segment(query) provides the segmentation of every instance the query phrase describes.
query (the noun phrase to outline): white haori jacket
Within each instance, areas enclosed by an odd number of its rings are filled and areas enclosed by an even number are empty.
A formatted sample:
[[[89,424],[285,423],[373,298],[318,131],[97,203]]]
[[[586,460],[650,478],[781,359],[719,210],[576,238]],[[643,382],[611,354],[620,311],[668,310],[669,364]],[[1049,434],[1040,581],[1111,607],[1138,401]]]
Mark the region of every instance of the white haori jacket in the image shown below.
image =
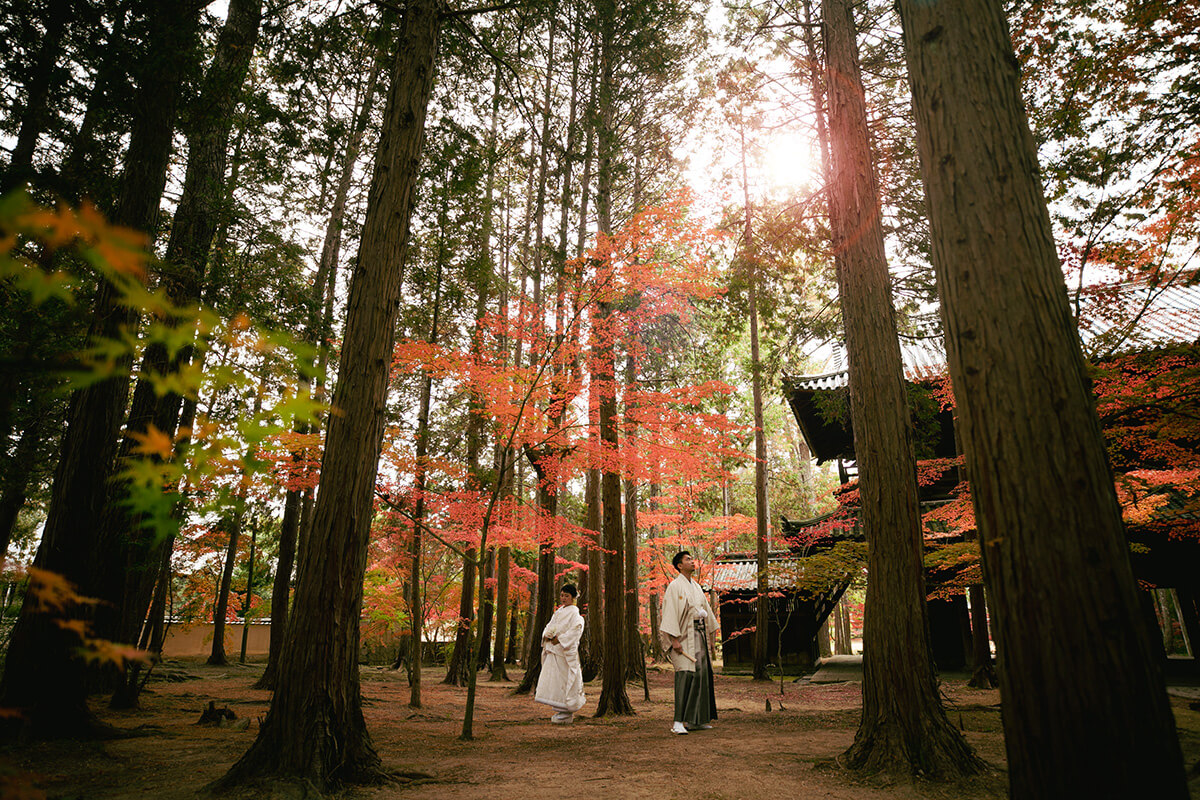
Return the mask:
[[[572,713],[582,708],[586,701],[583,687],[582,672],[578,654],[578,647],[584,628],[584,619],[575,605],[566,605],[557,609],[542,633],[542,663],[534,700]],[[550,642],[554,638],[559,639],[557,644]]]
[[[659,634],[661,643],[676,671],[695,671],[695,661],[702,648],[707,651],[708,641],[700,641],[693,623],[698,619],[704,619],[706,630],[710,633],[716,632],[716,619],[706,594],[698,583],[680,573],[668,586],[664,594]],[[675,652],[671,646],[671,637],[681,638],[683,654]]]

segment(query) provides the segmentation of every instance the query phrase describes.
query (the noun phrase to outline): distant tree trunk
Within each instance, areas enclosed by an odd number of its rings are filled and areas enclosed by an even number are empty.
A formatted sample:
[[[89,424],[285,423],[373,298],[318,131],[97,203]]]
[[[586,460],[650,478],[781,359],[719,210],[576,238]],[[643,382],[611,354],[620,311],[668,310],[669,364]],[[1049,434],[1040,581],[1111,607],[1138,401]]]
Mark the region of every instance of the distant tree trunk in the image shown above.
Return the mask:
[[[546,466],[546,461],[556,459],[558,455],[542,454],[536,455],[530,450],[526,450],[538,476],[537,496],[538,500],[538,514],[536,524],[539,545],[538,549],[536,602],[530,624],[530,632],[525,675],[516,690],[516,694],[527,694],[535,687],[541,670],[541,633],[553,614],[557,595],[554,579],[554,568],[556,553],[552,526],[557,515],[558,481],[555,472],[557,465]]]
[[[20,511],[24,507],[35,464],[36,452],[41,443],[48,421],[44,415],[35,412],[26,425],[0,480],[0,558],[4,557],[11,542]]]
[[[20,124],[8,164],[0,184],[0,196],[20,186],[34,176],[33,157],[37,140],[49,123],[50,111],[50,96],[54,86],[57,61],[62,55],[62,39],[73,12],[71,0],[49,0],[43,20],[44,27],[30,82],[25,87],[25,104],[20,113]]]
[[[627,642],[627,680],[636,680],[642,677],[645,671],[645,661],[639,626],[640,609],[637,565],[638,533],[638,489],[635,468],[636,455],[633,450],[636,430],[635,414],[636,406],[633,400],[637,375],[636,363],[632,354],[626,354],[624,422],[626,452],[623,460],[628,474],[623,481],[624,495],[623,506],[625,592],[625,635]]]
[[[478,353],[483,347],[483,330],[480,323],[492,301],[495,266],[491,243],[493,233],[497,152],[496,146],[499,123],[499,109],[501,97],[501,65],[497,63],[493,91],[491,121],[487,144],[487,173],[478,246],[480,257],[476,279],[476,317],[473,347]],[[504,598],[502,610],[497,609],[497,585],[495,581],[498,557],[494,546],[488,549],[485,575],[486,596],[481,598],[481,628],[479,654],[476,660],[479,666],[492,665],[492,674],[488,680],[498,680],[490,649],[495,624],[497,641],[503,639],[504,614],[507,610],[507,598]],[[498,481],[500,496],[505,496],[511,488],[512,451],[495,442],[493,449],[493,464],[496,468],[493,480]],[[477,407],[471,422],[477,426],[478,448],[482,449],[485,437],[481,398],[473,394],[471,400]],[[477,473],[476,484],[484,489],[481,473]],[[504,576],[504,591],[507,592],[507,575]],[[501,351],[507,354],[507,339]],[[498,671],[504,673],[502,659]],[[502,648],[497,646],[496,652],[502,654]],[[477,451],[474,459],[480,458]]]
[[[525,612],[520,653],[520,666],[524,669],[528,670],[530,666],[529,661],[529,656],[532,650],[533,631],[535,627],[534,623],[538,601],[538,591],[530,591],[530,598],[528,607]]]
[[[619,448],[616,419],[617,407],[611,327],[612,309],[608,303],[602,302],[597,317],[599,344],[593,358],[596,371],[593,378],[599,386],[600,441],[607,456],[601,475],[601,497],[603,512],[604,578],[604,623],[603,680],[596,716],[615,715],[630,715],[634,713],[625,688],[626,636],[624,561],[624,537],[622,521],[620,476],[613,467]]]
[[[161,659],[166,630],[166,611],[168,598],[170,594],[172,574],[170,555],[172,547],[164,548],[159,579],[151,605],[150,622],[143,633],[143,637],[139,644],[139,648],[149,651],[152,657],[156,662]]]
[[[971,612],[972,664],[973,672],[968,684],[971,688],[986,689],[995,688],[998,684],[998,678],[993,664],[988,633],[988,624],[984,590],[983,585],[973,585],[968,588]]]
[[[33,565],[64,577],[86,596],[94,596],[101,581],[99,566],[99,528],[116,453],[118,435],[129,390],[129,376],[118,374],[73,393],[41,543]],[[139,77],[138,97],[117,207],[111,222],[151,233],[157,229],[158,209],[165,183],[182,81],[198,31],[199,7],[185,2],[149,4],[150,49],[135,67]],[[0,690],[0,706],[21,709],[25,733],[38,738],[87,735],[97,729],[87,707],[83,663],[74,656],[79,638],[58,625],[56,619],[35,609],[33,592],[28,594],[12,633]],[[137,315],[118,302],[118,289],[103,280],[97,292],[89,340],[116,339],[136,328]]]
[[[850,401],[861,496],[860,518],[868,543],[868,575],[864,645],[863,715],[853,746],[844,755],[846,766],[868,772],[897,771],[941,778],[978,772],[983,765],[947,719],[941,705],[929,641],[914,449],[881,225],[879,197],[869,140],[865,98],[859,69],[853,17],[848,0],[825,0],[824,10],[833,184],[830,191],[830,222],[849,361]]]
[[[820,658],[827,658],[833,655],[831,644],[832,619],[833,613],[823,621],[818,632],[818,650]]]
[[[469,656],[468,649],[471,623],[474,617],[474,592],[475,572],[477,565],[476,548],[468,547],[462,559],[462,585],[455,641],[448,662],[447,672],[442,682],[447,685],[466,686]]]
[[[612,465],[619,457],[619,436],[616,422],[617,406],[613,344],[613,309],[611,303],[599,302],[595,317],[594,378],[599,388],[599,428],[601,451],[607,456],[601,474],[601,496],[604,554],[604,621],[603,680],[596,716],[634,714],[625,689],[626,640],[624,634],[625,620],[622,599],[625,593],[620,477]],[[612,235],[611,203],[614,177],[613,165],[616,143],[616,124],[615,48],[617,5],[615,0],[596,0],[595,5],[599,34],[597,109],[598,166],[597,173],[597,219],[600,236]]]
[[[648,639],[650,660],[655,663],[662,660],[666,657],[660,646],[658,632],[660,623],[659,616],[660,599],[657,592],[651,590],[647,603],[648,609],[649,631]],[[652,512],[658,512],[660,508],[660,500],[659,467],[656,463],[653,481],[650,486],[648,502]],[[653,583],[653,576],[657,566],[655,559],[658,553],[655,541],[658,535],[658,530],[655,526],[651,528],[649,545],[652,556],[650,571],[651,586]],[[662,378],[661,372],[657,377]]]
[[[430,419],[432,392],[432,377],[426,370],[422,370],[422,384],[415,442],[414,505],[409,553],[410,557],[409,605],[411,623],[412,655],[413,669],[410,676],[410,707],[417,708],[422,706],[422,679],[420,666],[423,662],[423,636],[425,612],[422,590],[423,581],[421,571],[423,539],[426,512],[427,464],[430,433]],[[439,243],[431,326],[427,341],[435,345],[438,339],[443,261],[446,251]],[[467,597],[463,604],[470,604],[468,573],[464,568],[464,593]],[[441,208],[445,217],[445,202]],[[458,653],[458,641],[454,650]]]
[[[767,500],[767,456],[762,396],[762,368],[760,355],[757,298],[757,257],[754,245],[752,222],[752,205],[749,191],[744,122],[738,127],[741,138],[741,160],[745,210],[743,251],[749,271],[748,301],[750,318],[752,385],[755,453],[756,566],[756,622],[753,653],[753,679],[757,681],[771,680],[767,672],[769,620],[769,524]]]
[[[509,612],[510,548],[502,545],[498,551],[494,649],[492,657],[492,670],[489,681],[509,681],[505,666],[506,640]]]
[[[207,664],[217,666],[226,666],[228,662],[224,644],[225,626],[228,610],[228,603],[232,582],[232,577],[236,564],[236,557],[241,529],[244,499],[239,498],[237,506],[230,517],[222,521],[222,525],[228,528],[228,537],[227,548],[214,605],[213,619],[214,627],[213,639]]]
[[[591,681],[601,672],[603,661],[603,585],[601,543],[600,475],[594,464],[589,464],[585,479],[586,528],[593,533],[586,545],[586,560],[588,567],[588,578],[586,592],[581,592],[586,620],[584,635],[585,641],[580,645],[581,663],[584,680]],[[589,229],[589,216],[588,212],[595,137],[594,124],[588,124],[582,175],[580,181],[579,215],[576,249],[578,255],[583,254]],[[595,452],[598,446],[596,439],[598,428],[598,397],[593,386],[589,394],[589,445]],[[593,79],[588,105],[589,111],[594,109],[597,79],[593,69]],[[585,116],[591,121],[593,114],[589,113]]]
[[[254,578],[254,564],[256,555],[257,533],[257,527],[256,518],[251,519],[251,534],[247,564],[247,578],[245,598],[242,607],[242,637],[239,658],[239,663],[246,664],[250,620],[248,615],[253,598]]]
[[[1189,586],[1180,586],[1175,589],[1181,621],[1188,643],[1189,648],[1194,658],[1200,658],[1197,654],[1200,643],[1200,605],[1197,601],[1197,593]]]
[[[494,611],[496,599],[495,581],[496,551],[494,547],[489,547],[485,557],[485,568],[483,578],[486,589],[481,604],[479,646],[476,662],[479,668],[490,668],[491,647],[493,633]]]
[[[312,783],[320,792],[337,783],[379,781],[383,776],[363,718],[358,667],[360,613],[378,459],[385,422],[386,397],[400,287],[428,103],[432,90],[442,10],[439,0],[413,0],[406,5],[393,67],[391,84],[355,272],[351,284],[340,368],[332,405],[342,412],[330,417],[311,532],[304,539],[303,567],[297,584],[294,611],[286,633],[277,690],[253,746],[212,789],[219,792],[249,782],[288,780]]]
[[[518,638],[519,628],[519,618],[520,614],[519,610],[514,607],[510,616],[507,650],[504,661],[505,665],[516,664],[516,642]]]
[[[1173,600],[1173,604],[1175,621],[1179,626],[1180,636],[1182,645],[1186,654],[1191,657],[1195,658],[1195,653],[1185,616],[1184,610],[1179,598],[1177,590],[1171,589],[1169,592]]]
[[[834,652],[838,655],[849,655],[853,653],[852,638],[852,632],[849,613],[844,601],[839,603],[835,611]]]
[[[114,191],[111,166],[116,155],[101,144],[103,131],[111,131],[115,100],[112,96],[114,88],[128,77],[128,48],[125,32],[131,4],[123,4],[115,10],[113,26],[108,36],[88,94],[85,111],[58,174],[54,189],[70,202],[77,203],[87,196],[103,211],[110,214],[114,207],[113,196]]]
[[[932,232],[932,254],[939,290],[949,366],[972,489],[998,656],[1011,796],[1025,798],[1078,796],[1187,798],[1188,792],[1180,747],[1158,657],[1142,620],[1122,522],[1040,181],[1035,145],[1023,107],[1018,71],[1001,2],[969,0],[951,5],[899,0]],[[1044,657],[1052,640],[1056,658]]]
[[[603,613],[603,560],[601,524],[602,518],[599,469],[591,468],[586,473],[585,484],[586,528],[593,533],[587,544],[588,579],[586,597],[586,624],[584,635],[587,639],[587,657],[581,664],[585,681],[593,680],[603,670],[603,644],[604,640]],[[594,431],[596,426],[590,426]]]
[[[253,686],[257,689],[274,689],[277,678],[279,655],[287,623],[291,584],[295,558],[302,492],[298,490],[290,490],[285,494],[284,512],[282,518],[276,571],[273,579],[271,601],[271,623],[269,635],[268,663],[261,678]]]

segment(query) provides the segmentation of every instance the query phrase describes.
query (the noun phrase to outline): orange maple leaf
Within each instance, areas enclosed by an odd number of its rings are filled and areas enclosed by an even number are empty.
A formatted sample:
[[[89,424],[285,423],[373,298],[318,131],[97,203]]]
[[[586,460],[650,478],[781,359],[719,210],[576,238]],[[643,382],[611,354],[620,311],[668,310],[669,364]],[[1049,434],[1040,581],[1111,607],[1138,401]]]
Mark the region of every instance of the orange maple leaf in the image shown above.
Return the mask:
[[[144,434],[132,430],[129,435],[139,443],[134,449],[134,452],[144,455],[156,455],[165,460],[170,459],[173,451],[173,445],[171,437],[166,434],[151,423]]]

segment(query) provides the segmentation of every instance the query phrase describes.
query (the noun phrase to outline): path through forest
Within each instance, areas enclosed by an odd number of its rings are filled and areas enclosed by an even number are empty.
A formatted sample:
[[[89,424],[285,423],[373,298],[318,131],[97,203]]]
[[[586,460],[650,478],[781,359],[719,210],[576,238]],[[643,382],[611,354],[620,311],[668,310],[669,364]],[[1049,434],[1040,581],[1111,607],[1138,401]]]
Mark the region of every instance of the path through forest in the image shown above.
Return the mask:
[[[610,800],[798,797],[834,800],[978,800],[1007,797],[998,691],[970,690],[962,680],[943,680],[942,691],[948,714],[993,770],[967,785],[895,783],[885,779],[857,780],[840,770],[832,760],[851,744],[858,722],[862,698],[859,683],[814,684],[786,682],[781,699],[779,684],[755,684],[747,677],[717,675],[718,723],[712,730],[677,737],[668,733],[672,713],[671,672],[651,670],[651,702],[643,701],[641,687],[629,686],[636,717],[598,720],[585,715],[569,726],[552,726],[543,707],[511,692],[516,683],[494,684],[480,680],[474,742],[458,741],[466,690],[441,685],[442,669],[423,672],[424,708],[410,710],[405,674],[378,667],[363,667],[364,709],[376,746],[389,769],[430,776],[395,786],[349,789],[343,797],[376,800],[432,798],[600,798]],[[148,735],[96,744],[79,742],[40,744],[13,754],[20,769],[37,774],[48,797],[106,800],[141,798],[193,798],[204,784],[218,777],[252,742],[270,693],[251,689],[263,664],[217,668],[191,662],[168,662],[143,697],[144,711],[132,713],[98,710],[104,720],[125,729],[145,726]],[[1200,761],[1200,712],[1189,708],[1187,698],[1171,697],[1187,765]],[[194,725],[210,699],[229,706],[239,718],[227,729]],[[587,711],[594,710],[600,686],[589,683]],[[1200,779],[1193,779],[1193,797],[1200,797]]]

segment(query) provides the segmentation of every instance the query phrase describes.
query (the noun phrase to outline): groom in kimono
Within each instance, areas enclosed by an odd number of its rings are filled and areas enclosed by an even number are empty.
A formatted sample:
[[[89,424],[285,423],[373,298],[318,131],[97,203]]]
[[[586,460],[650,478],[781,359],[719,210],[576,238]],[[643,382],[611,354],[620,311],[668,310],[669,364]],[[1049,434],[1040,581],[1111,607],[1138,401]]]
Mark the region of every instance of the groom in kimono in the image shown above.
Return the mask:
[[[672,564],[679,574],[667,587],[663,600],[660,630],[660,640],[675,669],[675,693],[673,734],[686,734],[691,730],[711,728],[710,721],[717,719],[710,652],[710,629],[715,630],[716,620],[706,595],[697,581],[692,578],[696,565],[690,553],[682,550],[673,557]]]

